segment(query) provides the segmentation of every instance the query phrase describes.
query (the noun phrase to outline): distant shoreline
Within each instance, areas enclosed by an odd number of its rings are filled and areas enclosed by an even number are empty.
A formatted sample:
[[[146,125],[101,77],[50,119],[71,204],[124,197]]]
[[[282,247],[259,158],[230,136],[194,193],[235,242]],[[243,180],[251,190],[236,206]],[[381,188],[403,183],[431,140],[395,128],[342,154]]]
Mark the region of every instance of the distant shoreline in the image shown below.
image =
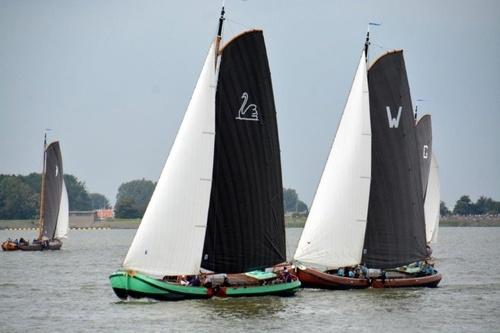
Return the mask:
[[[452,216],[443,218],[440,221],[440,226],[445,227],[500,227],[500,216]],[[88,223],[72,223],[70,220],[70,229],[137,229],[140,223],[140,219],[108,219],[110,220],[98,221],[90,224]],[[36,229],[38,225],[38,220],[0,220],[0,230],[12,229],[23,230],[27,230]],[[287,228],[304,228],[306,217],[302,216],[296,217],[287,216],[285,219],[285,224]]]
[[[440,219],[440,226],[459,227],[500,227],[500,216],[491,216],[487,215],[483,216],[479,215],[477,216],[450,216],[444,217]]]

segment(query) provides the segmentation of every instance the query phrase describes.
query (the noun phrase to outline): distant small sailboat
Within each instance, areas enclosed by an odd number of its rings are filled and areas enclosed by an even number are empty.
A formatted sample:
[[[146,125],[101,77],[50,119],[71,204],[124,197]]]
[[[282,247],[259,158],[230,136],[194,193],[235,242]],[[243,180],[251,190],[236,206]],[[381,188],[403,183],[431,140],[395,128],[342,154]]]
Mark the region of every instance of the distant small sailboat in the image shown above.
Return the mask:
[[[436,243],[439,225],[440,211],[440,185],[437,161],[432,146],[432,133],[431,116],[427,114],[419,119],[416,124],[418,147],[424,197],[424,211],[426,230],[426,239],[428,250],[428,255],[432,254],[431,243]]]
[[[222,7],[218,33],[211,47],[183,121],[148,207],[123,264],[123,269],[111,274],[110,279],[113,290],[119,298],[138,298],[145,297],[161,300],[174,300],[196,298],[272,295],[292,295],[301,285],[297,279],[271,267],[285,261],[286,257],[280,154],[272,86],[262,31],[252,30],[241,33],[219,50],[225,13]]]
[[[45,134],[44,145],[44,153],[41,192],[40,211],[39,234],[37,238],[30,243],[22,238],[18,241],[8,240],[2,243],[2,249],[8,251],[17,250],[30,251],[53,250],[59,250],[62,245],[62,239],[67,236],[69,220],[69,209],[68,198],[63,175],[62,157],[59,142],[55,141],[47,145]]]

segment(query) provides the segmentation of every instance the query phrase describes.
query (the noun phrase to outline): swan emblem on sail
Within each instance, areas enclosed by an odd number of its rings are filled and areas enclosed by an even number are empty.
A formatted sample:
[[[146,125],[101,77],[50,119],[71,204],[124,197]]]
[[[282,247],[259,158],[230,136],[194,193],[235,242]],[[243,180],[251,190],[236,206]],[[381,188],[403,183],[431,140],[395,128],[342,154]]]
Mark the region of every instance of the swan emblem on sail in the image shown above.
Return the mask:
[[[248,97],[248,93],[244,91],[241,97],[243,101],[238,111],[238,115],[235,119],[239,120],[258,121],[259,121],[259,116],[256,104],[249,104],[247,107]]]

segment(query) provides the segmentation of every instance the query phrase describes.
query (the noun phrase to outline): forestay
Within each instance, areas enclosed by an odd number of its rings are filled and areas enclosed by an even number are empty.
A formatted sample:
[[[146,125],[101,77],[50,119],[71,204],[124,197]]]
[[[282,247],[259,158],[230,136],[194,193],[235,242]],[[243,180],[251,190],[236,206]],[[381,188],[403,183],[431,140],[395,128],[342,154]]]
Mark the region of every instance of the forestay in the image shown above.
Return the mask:
[[[434,243],[437,242],[437,235],[439,226],[440,210],[440,188],[439,171],[437,161],[433,153],[430,164],[430,169],[424,207],[426,226],[426,241]]]
[[[200,270],[201,255],[204,241],[209,203],[213,162],[215,126],[215,94],[216,78],[215,61],[216,57],[214,44],[212,44],[177,136],[142,221],[123,264],[125,269],[138,271],[155,276],[190,274],[197,274]]]
[[[371,137],[369,99],[365,55],[363,51],[352,86],[332,148],[324,170],[305,226],[294,259],[300,261],[333,268],[352,266],[360,263],[362,254],[367,215],[370,186],[371,160]]]

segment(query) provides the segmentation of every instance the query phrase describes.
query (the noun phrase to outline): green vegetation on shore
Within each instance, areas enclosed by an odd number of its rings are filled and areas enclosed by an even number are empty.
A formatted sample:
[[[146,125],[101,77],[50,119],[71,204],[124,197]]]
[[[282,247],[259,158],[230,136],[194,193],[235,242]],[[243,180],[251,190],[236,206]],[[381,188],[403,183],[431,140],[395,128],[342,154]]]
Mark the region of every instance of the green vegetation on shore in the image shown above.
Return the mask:
[[[444,217],[440,219],[440,226],[455,227],[500,227],[500,215],[489,215],[467,216],[461,216],[456,215]]]
[[[453,216],[443,217],[440,221],[440,226],[445,227],[500,227],[500,216],[485,215],[487,216]],[[140,223],[140,219],[110,219],[102,221],[97,221],[90,226],[92,227],[119,229],[136,229]],[[38,220],[30,219],[24,220],[0,220],[0,230],[3,229],[36,228],[38,225]],[[304,227],[306,220],[306,216],[302,215],[297,216],[285,216],[285,226],[288,228],[300,228]],[[77,227],[89,227],[87,226],[70,225],[72,228]]]
[[[303,215],[299,215],[297,216],[286,216],[285,219],[285,226],[289,228],[300,228],[304,227],[307,217]]]
[[[138,227],[141,220],[137,218],[138,219],[109,219],[102,221],[97,221],[90,226],[92,227],[96,227],[118,229],[134,229]],[[29,228],[36,228],[38,225],[38,220],[30,219],[24,220],[0,220],[0,229]],[[298,216],[294,217],[288,216],[284,218],[286,227],[296,228],[300,228],[304,226],[306,220],[306,216]],[[70,227],[82,227],[77,225],[70,223]]]
[[[0,174],[0,219],[37,219],[39,213],[41,182],[41,174],[37,173],[32,173],[26,176],[20,175],[6,175]],[[82,211],[93,210],[103,208],[110,208],[109,202],[104,195],[97,193],[88,193],[84,182],[70,174],[65,174],[64,179],[68,195],[69,205],[69,210],[74,211]]]

